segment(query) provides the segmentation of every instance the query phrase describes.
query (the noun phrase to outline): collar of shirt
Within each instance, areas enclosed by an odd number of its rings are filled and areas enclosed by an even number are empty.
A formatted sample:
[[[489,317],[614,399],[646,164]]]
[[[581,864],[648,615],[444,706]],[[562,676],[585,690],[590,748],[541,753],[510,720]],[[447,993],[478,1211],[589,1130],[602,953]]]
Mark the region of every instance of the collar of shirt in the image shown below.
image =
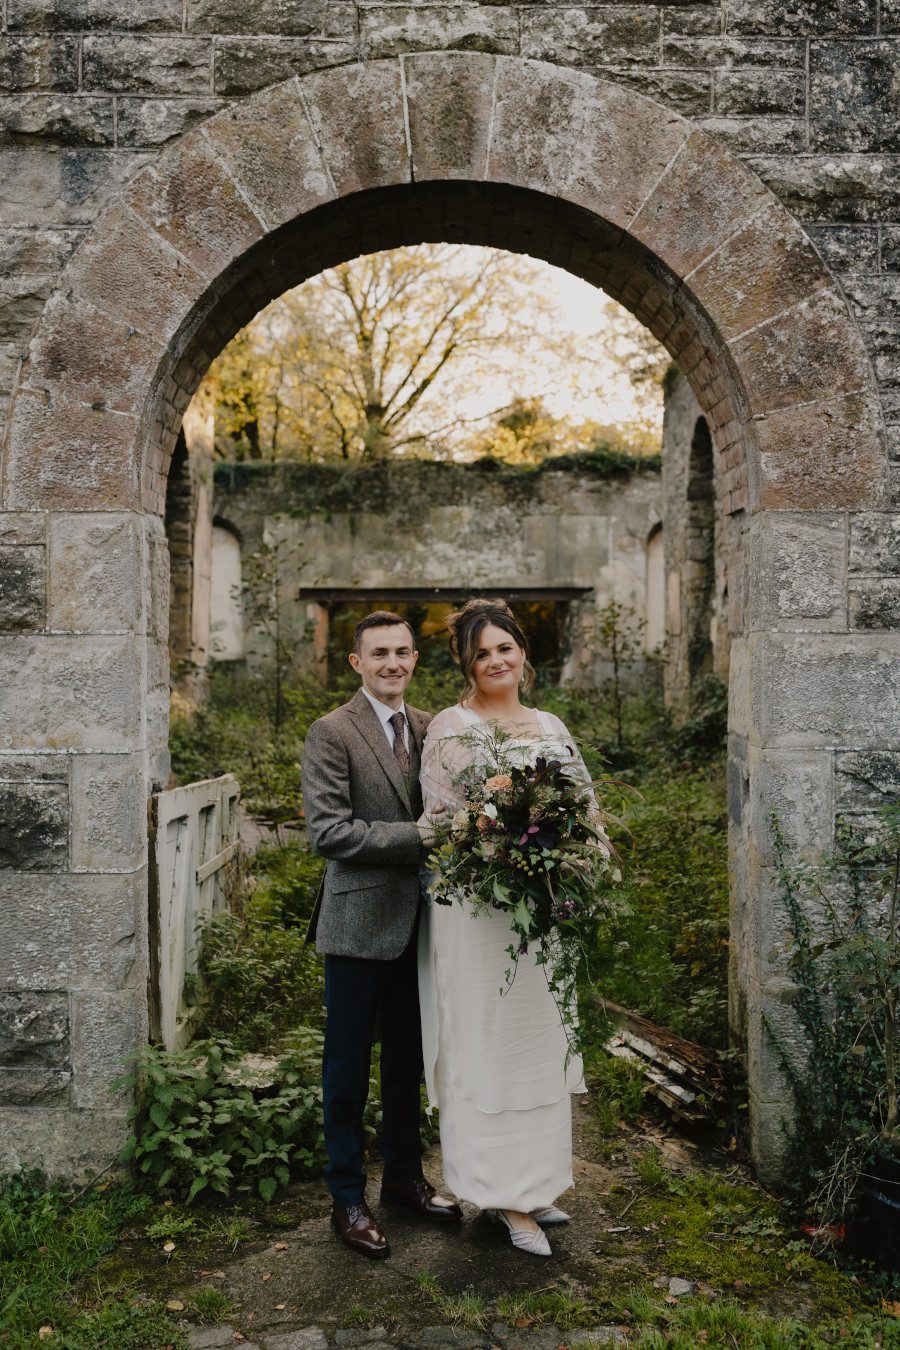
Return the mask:
[[[394,739],[394,729],[390,722],[391,717],[398,711],[402,712],[404,716],[404,727],[403,734],[405,747],[409,751],[409,725],[404,701],[399,709],[393,709],[374,697],[363,685],[361,690],[372,706],[378,716],[386,735],[389,744],[393,749]]]

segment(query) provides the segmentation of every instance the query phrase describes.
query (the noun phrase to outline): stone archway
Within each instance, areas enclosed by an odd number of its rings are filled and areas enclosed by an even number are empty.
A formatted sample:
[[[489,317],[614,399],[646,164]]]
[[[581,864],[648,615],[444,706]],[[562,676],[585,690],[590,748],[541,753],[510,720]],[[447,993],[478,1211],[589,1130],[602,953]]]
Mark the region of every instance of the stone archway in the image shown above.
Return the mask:
[[[167,469],[185,407],[215,353],[270,298],[331,263],[367,251],[439,237],[530,252],[598,284],[633,311],[677,358],[711,427],[727,527],[739,541],[740,575],[731,578],[731,699],[733,1028],[747,1046],[755,1156],[764,1176],[776,1176],[787,1091],[761,1032],[766,1014],[792,1039],[787,983],[766,958],[776,929],[767,820],[774,806],[801,848],[827,847],[833,831],[836,757],[886,742],[894,712],[884,638],[849,631],[844,560],[850,514],[878,508],[888,467],[868,360],[843,296],[797,223],[749,169],[669,109],[617,85],[548,64],[468,53],[423,54],[326,70],[267,89],[211,117],[134,178],[91,228],[48,303],[15,394],[1,480],[6,546],[17,550],[27,593],[18,635],[3,640],[4,749],[16,752],[23,803],[68,784],[69,834],[50,871],[25,877],[7,924],[10,983],[20,997],[65,1025],[73,1076],[48,1098],[6,1110],[7,1162],[40,1161],[51,1171],[108,1160],[122,1136],[122,1108],[110,1106],[107,1090],[121,1059],[145,1033],[145,800],[164,770],[168,674],[166,549],[161,522]]]

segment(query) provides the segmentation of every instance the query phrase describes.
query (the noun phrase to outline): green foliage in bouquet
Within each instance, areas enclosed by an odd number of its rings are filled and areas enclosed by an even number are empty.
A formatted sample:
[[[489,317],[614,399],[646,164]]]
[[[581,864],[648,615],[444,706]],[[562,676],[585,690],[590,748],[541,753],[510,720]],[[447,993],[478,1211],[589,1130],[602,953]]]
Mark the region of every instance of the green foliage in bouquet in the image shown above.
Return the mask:
[[[588,780],[582,764],[539,754],[531,764],[520,740],[499,729],[479,727],[452,739],[471,750],[471,763],[455,775],[454,784],[466,802],[445,822],[436,815],[436,844],[429,858],[432,900],[440,904],[464,903],[476,912],[501,911],[509,916],[511,938],[508,952],[511,962],[505,978],[510,984],[519,958],[533,949],[535,964],[543,966],[573,1049],[580,1043],[574,1008],[577,982],[589,952],[595,949],[598,924],[624,907],[617,894],[623,876],[606,838],[594,794],[597,784]]]

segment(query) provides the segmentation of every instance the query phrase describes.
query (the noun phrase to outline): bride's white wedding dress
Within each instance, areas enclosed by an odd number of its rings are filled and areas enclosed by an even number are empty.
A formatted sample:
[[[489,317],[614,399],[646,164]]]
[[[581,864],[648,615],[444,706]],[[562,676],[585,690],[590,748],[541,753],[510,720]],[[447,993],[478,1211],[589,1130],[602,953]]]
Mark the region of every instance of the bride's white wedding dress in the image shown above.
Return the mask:
[[[570,1093],[585,1091],[581,1058],[571,1055],[559,1010],[532,952],[521,956],[510,988],[506,984],[511,934],[508,917],[498,910],[475,915],[467,906],[424,905],[419,936],[419,975],[426,1085],[430,1104],[439,1107],[444,1178],[456,1196],[484,1209],[501,1208],[527,1212],[550,1205],[573,1184]],[[441,712],[429,725],[423,751],[421,774],[425,812],[454,811],[463,803],[452,779],[478,752],[458,738],[485,725],[476,713],[459,705]],[[581,758],[563,722],[553,714],[538,711],[539,733],[518,737],[509,744],[524,764],[543,754],[576,762],[587,778]]]

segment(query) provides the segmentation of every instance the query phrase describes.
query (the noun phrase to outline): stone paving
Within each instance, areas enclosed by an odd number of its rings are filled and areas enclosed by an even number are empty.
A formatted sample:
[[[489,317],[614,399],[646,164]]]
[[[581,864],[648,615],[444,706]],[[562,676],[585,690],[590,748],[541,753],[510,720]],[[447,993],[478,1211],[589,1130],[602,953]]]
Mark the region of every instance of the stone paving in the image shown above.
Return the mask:
[[[540,1293],[587,1300],[598,1285],[621,1282],[623,1289],[648,1278],[671,1299],[690,1297],[695,1287],[677,1267],[677,1257],[664,1256],[651,1272],[643,1262],[636,1266],[629,1235],[644,1235],[630,1227],[629,1198],[642,1188],[631,1157],[654,1145],[676,1172],[702,1165],[734,1171],[733,1158],[711,1151],[708,1156],[691,1141],[645,1120],[612,1155],[598,1162],[593,1114],[588,1103],[575,1101],[575,1187],[562,1200],[572,1222],[547,1230],[554,1254],[549,1260],[532,1257],[513,1249],[503,1228],[467,1204],[460,1229],[424,1224],[404,1211],[379,1207],[380,1173],[371,1167],[367,1197],[387,1229],[392,1253],[386,1261],[368,1261],[340,1245],[330,1226],[328,1196],[319,1180],[292,1187],[290,1213],[279,1216],[259,1241],[248,1242],[214,1270],[184,1269],[177,1297],[189,1303],[199,1284],[217,1288],[229,1301],[231,1312],[219,1325],[199,1327],[185,1320],[182,1328],[193,1350],[214,1350],[238,1344],[245,1350],[387,1350],[555,1350],[559,1347],[614,1345],[626,1341],[620,1329],[608,1324],[567,1331],[498,1306]],[[441,1185],[439,1149],[425,1157],[425,1174]],[[467,1325],[453,1325],[454,1307],[461,1308]]]

